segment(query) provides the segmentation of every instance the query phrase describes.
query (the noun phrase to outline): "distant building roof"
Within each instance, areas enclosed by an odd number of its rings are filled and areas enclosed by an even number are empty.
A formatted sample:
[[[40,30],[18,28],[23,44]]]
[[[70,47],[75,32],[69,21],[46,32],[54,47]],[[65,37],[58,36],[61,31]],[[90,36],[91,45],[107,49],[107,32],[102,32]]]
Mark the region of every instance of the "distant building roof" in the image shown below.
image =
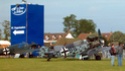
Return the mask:
[[[68,33],[65,38],[70,39],[74,39],[74,37],[70,34],[72,33]]]
[[[87,33],[81,33],[78,37],[78,38],[84,40],[82,39],[86,39],[89,34]]]
[[[109,40],[112,34],[112,32],[108,33],[102,33],[102,36],[106,38],[108,40]]]
[[[86,39],[89,34],[90,36],[90,33],[81,33],[78,37],[78,38],[84,40],[82,39]],[[104,37],[108,40],[109,40],[112,34],[113,33],[102,33],[103,38]]]
[[[81,39],[77,38],[71,39],[63,38],[62,38],[56,41],[58,42],[54,45],[59,45],[70,44]]]
[[[45,33],[44,36],[44,40],[57,40],[66,36],[66,33]]]

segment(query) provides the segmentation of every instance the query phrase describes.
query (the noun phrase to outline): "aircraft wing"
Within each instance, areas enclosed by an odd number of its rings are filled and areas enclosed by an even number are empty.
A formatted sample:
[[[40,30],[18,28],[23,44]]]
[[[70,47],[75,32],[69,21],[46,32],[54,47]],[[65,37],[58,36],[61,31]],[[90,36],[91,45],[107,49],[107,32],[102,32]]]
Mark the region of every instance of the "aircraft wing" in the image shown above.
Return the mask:
[[[55,52],[56,51],[60,51],[62,47],[65,47],[63,46],[58,46],[60,45],[54,47]]]
[[[22,49],[20,50],[16,50],[12,53],[17,54],[15,53],[23,54],[32,52],[37,50],[39,49],[25,49],[27,50]]]
[[[88,56],[90,56],[94,54],[97,54],[98,52],[105,51],[109,51],[110,49],[110,47],[105,47],[101,48],[103,47],[97,47],[99,48],[95,48],[88,50],[88,53],[87,51]]]
[[[9,47],[10,53],[10,54],[14,54],[18,53],[23,54],[21,53],[31,52],[35,50],[36,49],[31,49],[31,45],[30,45],[26,43],[18,43],[20,44],[16,44]]]
[[[70,49],[71,48],[76,48],[74,47],[79,46],[83,44],[83,41],[82,40],[78,40],[74,42],[66,45],[66,48]]]

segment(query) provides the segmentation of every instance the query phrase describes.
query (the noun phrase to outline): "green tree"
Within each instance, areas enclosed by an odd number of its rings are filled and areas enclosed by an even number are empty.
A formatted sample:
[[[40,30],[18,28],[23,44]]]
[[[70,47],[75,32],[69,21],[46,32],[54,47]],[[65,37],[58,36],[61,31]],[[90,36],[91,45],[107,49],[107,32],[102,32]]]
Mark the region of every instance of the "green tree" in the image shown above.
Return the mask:
[[[77,21],[79,23],[74,26],[74,31],[73,29],[74,35],[75,33],[77,37],[80,33],[91,33],[89,32],[93,33],[97,30],[94,29],[96,28],[96,24],[91,20],[83,19],[81,19]]]
[[[96,24],[91,20],[83,19],[77,20],[75,15],[72,14],[69,16],[64,17],[64,23],[63,21],[64,27],[64,32],[69,32],[70,30],[70,34],[71,32],[73,36],[76,37],[81,33],[90,33],[91,31],[91,33],[95,32]]]
[[[64,17],[64,23],[63,21],[64,27],[64,32],[67,32],[72,31],[73,27],[73,25],[77,23],[76,18],[77,17],[73,14],[72,14],[69,16]]]
[[[5,35],[4,40],[9,40],[10,34],[10,22],[6,20],[2,23],[4,30],[3,28],[4,35],[4,37]]]
[[[125,36],[122,32],[118,31],[117,31],[115,32],[114,32],[110,38],[110,42],[123,42],[125,38]]]
[[[125,43],[125,34],[122,36],[121,37],[119,40],[119,42],[121,42]]]

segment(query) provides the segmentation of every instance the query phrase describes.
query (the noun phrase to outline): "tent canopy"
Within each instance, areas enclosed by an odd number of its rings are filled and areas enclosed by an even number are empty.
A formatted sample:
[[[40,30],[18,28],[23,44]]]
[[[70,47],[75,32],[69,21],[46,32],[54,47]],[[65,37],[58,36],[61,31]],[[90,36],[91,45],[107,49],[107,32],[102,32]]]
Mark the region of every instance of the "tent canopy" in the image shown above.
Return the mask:
[[[0,48],[4,48],[10,46],[12,44],[8,41],[4,40],[0,40]]]
[[[68,33],[65,38],[70,39],[74,39],[74,37],[70,34],[72,33]]]

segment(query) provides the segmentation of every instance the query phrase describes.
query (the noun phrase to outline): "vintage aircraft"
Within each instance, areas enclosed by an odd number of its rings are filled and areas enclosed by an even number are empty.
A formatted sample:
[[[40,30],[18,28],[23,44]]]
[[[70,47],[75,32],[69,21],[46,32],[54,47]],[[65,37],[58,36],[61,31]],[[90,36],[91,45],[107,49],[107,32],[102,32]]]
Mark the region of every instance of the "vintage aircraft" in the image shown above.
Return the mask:
[[[32,52],[36,50],[39,50],[37,49],[33,49],[38,45],[34,44],[30,44],[23,42],[18,44],[17,44],[9,46],[9,47],[4,48],[0,48],[0,54],[3,55],[13,55],[18,54],[23,55],[23,54]]]
[[[102,48],[102,47],[104,44],[104,40],[102,38],[101,33],[99,28],[98,33],[98,35],[91,35],[86,38],[86,40],[78,40],[74,42],[67,44],[64,43],[64,45],[56,46],[54,46],[55,53],[54,51],[55,56],[59,57],[63,55],[65,57],[63,58],[69,57],[83,59],[88,59],[92,56],[95,56],[96,61],[97,60],[101,60],[102,53],[100,53],[104,50],[108,50],[106,48]],[[48,53],[48,49],[50,48],[45,47],[43,48],[41,48],[40,52],[39,52],[41,56],[42,58],[46,52],[47,53]]]
[[[90,59],[88,58],[94,55],[96,60],[101,60],[101,53],[99,53],[103,50],[105,50],[101,48],[101,45],[97,36],[91,36],[93,37],[88,37],[87,40],[78,40],[72,43],[63,45],[54,46],[54,53],[53,54],[57,57],[65,56],[63,57],[65,58],[70,57],[74,58],[85,59]],[[40,53],[39,51],[40,57],[44,57],[45,55],[43,54],[49,53],[49,47],[44,47],[40,48]]]

